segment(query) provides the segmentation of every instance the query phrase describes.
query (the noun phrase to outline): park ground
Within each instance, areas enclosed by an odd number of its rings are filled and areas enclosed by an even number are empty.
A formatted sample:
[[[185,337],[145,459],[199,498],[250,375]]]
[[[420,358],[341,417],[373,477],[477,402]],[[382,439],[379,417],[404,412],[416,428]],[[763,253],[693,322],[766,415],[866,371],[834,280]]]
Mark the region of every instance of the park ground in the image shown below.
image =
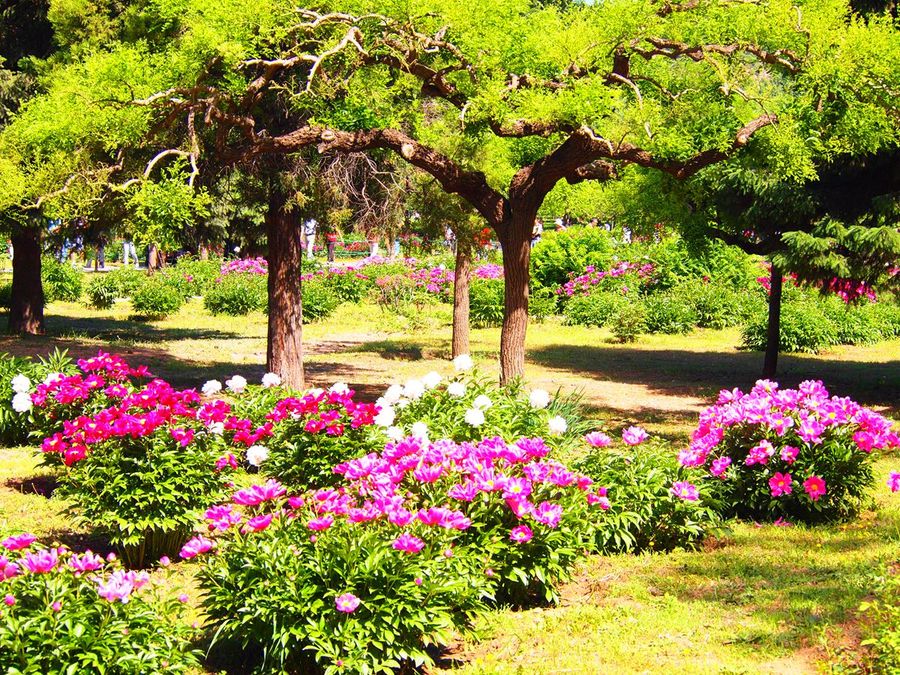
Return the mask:
[[[877,575],[900,564],[900,503],[882,487],[890,470],[897,468],[897,455],[880,460],[875,469],[881,488],[871,510],[850,524],[811,528],[739,523],[698,551],[591,558],[579,568],[558,606],[517,611],[497,610],[476,627],[478,637],[457,643],[445,656],[440,668],[466,673],[652,673],[675,669],[681,673],[782,673],[857,672],[867,620],[858,610],[871,592]],[[685,336],[643,336],[635,345],[616,345],[605,330],[566,326],[551,320],[529,327],[526,377],[529,387],[580,391],[590,416],[611,433],[636,422],[677,445],[686,441],[699,413],[722,388],[751,386],[761,368],[761,355],[737,350],[738,330],[699,330]],[[194,299],[176,315],[162,322],[132,322],[127,301],[104,313],[63,302],[48,307],[48,334],[42,338],[0,338],[0,352],[43,355],[57,346],[80,358],[101,349],[118,353],[183,387],[238,373],[254,379],[264,374],[266,317],[212,317]],[[450,307],[436,305],[414,320],[385,314],[376,305],[344,305],[327,321],[305,326],[307,376],[312,386],[344,381],[373,400],[390,383],[436,370],[448,372]],[[840,347],[822,355],[782,356],[779,381],[789,386],[808,378],[822,379],[833,393],[848,396],[900,420],[900,339],[872,346]],[[32,448],[0,448],[0,528],[33,530],[44,539],[103,547],[89,532],[72,526]],[[483,373],[495,373],[499,329],[473,330],[472,354]],[[189,585],[189,570],[175,568],[174,575]]]

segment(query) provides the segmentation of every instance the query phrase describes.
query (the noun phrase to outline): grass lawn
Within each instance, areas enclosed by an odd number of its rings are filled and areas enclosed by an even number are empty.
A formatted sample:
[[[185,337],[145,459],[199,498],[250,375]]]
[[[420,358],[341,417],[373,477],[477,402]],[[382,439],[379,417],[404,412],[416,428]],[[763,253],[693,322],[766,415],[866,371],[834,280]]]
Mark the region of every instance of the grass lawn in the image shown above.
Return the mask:
[[[455,645],[441,667],[462,673],[539,673],[656,672],[671,668],[684,673],[818,673],[822,663],[839,658],[850,660],[861,636],[856,609],[872,588],[872,576],[900,559],[900,499],[889,495],[884,484],[889,471],[900,467],[900,456],[877,463],[878,489],[873,508],[848,525],[813,528],[735,524],[729,534],[698,551],[656,555],[593,557],[579,568],[559,607],[496,611],[477,627],[480,638]],[[761,355],[737,351],[738,331],[698,331],[686,336],[644,336],[635,345],[615,345],[605,330],[565,326],[553,320],[529,327],[527,381],[532,387],[580,389],[592,416],[612,432],[635,422],[678,443],[686,440],[699,412],[721,387],[751,386],[761,366]],[[200,386],[206,379],[239,373],[256,379],[264,373],[266,323],[262,314],[241,318],[211,317],[195,299],[177,315],[161,322],[131,322],[128,303],[119,303],[109,312],[95,312],[77,304],[55,303],[48,308],[48,336],[28,339],[0,338],[0,352],[41,354],[59,346],[80,357],[101,349],[117,352],[182,386]],[[408,320],[384,315],[375,305],[343,306],[328,321],[304,327],[308,377],[314,385],[342,380],[373,399],[388,384],[433,370],[448,371],[450,308],[433,307],[412,326]],[[105,542],[61,513],[67,504],[52,495],[53,481],[32,448],[0,448],[0,535],[23,530],[35,531],[45,543],[56,541],[103,551]],[[847,395],[900,419],[900,339],[869,347],[841,347],[823,355],[783,356],[780,381],[792,385],[806,378],[822,379],[833,393]],[[484,373],[495,373],[499,329],[473,330],[472,353]],[[175,564],[172,579],[191,584],[189,567]]]

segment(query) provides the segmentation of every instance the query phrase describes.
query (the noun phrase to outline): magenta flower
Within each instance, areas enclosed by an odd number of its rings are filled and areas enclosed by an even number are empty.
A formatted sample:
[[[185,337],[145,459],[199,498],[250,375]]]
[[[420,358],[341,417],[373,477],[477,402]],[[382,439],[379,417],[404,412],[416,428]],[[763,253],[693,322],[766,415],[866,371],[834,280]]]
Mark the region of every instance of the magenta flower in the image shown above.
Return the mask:
[[[70,567],[77,573],[82,573],[99,569],[104,566],[104,560],[101,556],[93,554],[89,549],[82,556],[74,555],[70,558],[69,563]]]
[[[282,496],[286,493],[286,489],[277,481],[273,479],[269,479],[263,486],[255,485],[237,492],[233,495],[232,500],[237,504],[247,506],[256,506],[266,501],[270,501],[278,498]]]
[[[191,559],[203,553],[210,551],[214,546],[214,542],[202,536],[196,536],[184,544],[180,552],[180,557],[184,559]]]
[[[563,509],[562,505],[554,504],[546,501],[535,507],[532,513],[532,517],[538,522],[552,528],[557,528],[563,514]]]
[[[209,526],[210,530],[217,530],[224,531],[235,525],[239,524],[242,518],[240,514],[234,511],[231,505],[220,505],[209,508],[205,513],[205,518],[210,522]]]
[[[730,457],[726,456],[722,456],[714,460],[711,464],[710,469],[710,473],[715,476],[724,479],[727,468],[731,465],[732,461]]]
[[[699,495],[696,486],[686,481],[682,481],[680,482],[674,482],[670,490],[670,494],[685,501],[698,501]]]
[[[338,611],[345,613],[353,613],[361,603],[360,599],[351,593],[344,593],[336,598],[336,607]]]
[[[783,495],[788,495],[792,493],[792,478],[790,473],[781,473],[777,472],[769,479],[769,484],[771,491],[771,495],[774,497],[779,497]]]
[[[58,557],[57,550],[53,548],[27,554],[22,561],[22,564],[29,572],[37,574],[50,572],[55,568],[58,562]]]
[[[257,532],[262,531],[269,527],[273,519],[273,514],[260,515],[252,518],[247,521],[246,527],[250,530]]]
[[[418,553],[425,545],[424,541],[407,533],[403,533],[393,542],[392,547],[396,550],[411,554]]]
[[[583,439],[587,444],[593,447],[607,447],[612,443],[612,439],[607,435],[599,431],[595,431],[585,435]]]
[[[827,492],[825,481],[821,477],[815,476],[811,476],[805,480],[803,484],[805,490],[812,501],[816,501]]]
[[[784,446],[781,451],[781,456],[782,460],[791,465],[796,459],[799,453],[799,449],[795,447],[791,446]]]
[[[887,484],[891,492],[896,492],[900,491],[900,472],[895,471],[890,474],[888,479]]]
[[[631,426],[623,431],[622,439],[625,444],[631,446],[636,446],[646,441],[649,437],[646,431],[642,428],[638,426]]]
[[[170,434],[175,441],[183,447],[187,447],[192,441],[194,436],[194,432],[192,429],[176,428],[170,429]]]
[[[308,528],[314,531],[322,531],[331,527],[334,522],[333,516],[326,514],[326,515],[318,518],[312,519],[306,524]]]
[[[18,550],[29,547],[37,539],[35,535],[28,533],[22,533],[24,534],[14,535],[7,538],[0,543],[3,547],[10,551]]]
[[[13,606],[16,604],[16,600],[14,596],[11,594],[6,594],[4,597],[4,603],[8,606]]]
[[[505,484],[503,495],[504,499],[523,499],[530,495],[532,491],[531,483],[527,479],[521,478],[508,478]]]
[[[521,544],[529,542],[533,536],[532,530],[526,525],[519,525],[511,530],[509,538],[512,542]]]
[[[111,574],[108,580],[97,579],[99,596],[110,602],[119,601],[126,604],[132,592],[139,589],[144,585],[149,582],[149,574],[146,572],[140,572],[117,570]]]

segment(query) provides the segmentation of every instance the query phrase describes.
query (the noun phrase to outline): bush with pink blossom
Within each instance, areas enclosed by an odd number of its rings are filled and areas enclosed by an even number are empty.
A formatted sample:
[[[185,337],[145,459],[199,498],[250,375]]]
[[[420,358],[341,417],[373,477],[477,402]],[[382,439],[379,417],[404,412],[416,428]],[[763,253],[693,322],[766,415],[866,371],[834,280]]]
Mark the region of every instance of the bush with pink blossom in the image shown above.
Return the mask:
[[[31,535],[6,538],[0,545],[0,673],[77,673],[100,672],[135,673],[185,673],[198,665],[198,654],[191,649],[190,642],[197,634],[184,620],[183,603],[166,591],[162,571],[148,572],[125,571],[114,561],[109,561],[90,552],[76,553],[61,547],[44,548],[34,545]]]
[[[688,448],[681,452],[680,461],[686,467],[704,467],[728,514],[751,518],[782,519],[815,522],[844,519],[854,515],[866,502],[868,492],[873,486],[872,462],[875,452],[900,446],[900,438],[892,428],[891,421],[845,397],[831,396],[820,381],[805,381],[795,389],[782,388],[775,382],[760,379],[748,394],[737,389],[721,391],[716,404],[703,411]]]

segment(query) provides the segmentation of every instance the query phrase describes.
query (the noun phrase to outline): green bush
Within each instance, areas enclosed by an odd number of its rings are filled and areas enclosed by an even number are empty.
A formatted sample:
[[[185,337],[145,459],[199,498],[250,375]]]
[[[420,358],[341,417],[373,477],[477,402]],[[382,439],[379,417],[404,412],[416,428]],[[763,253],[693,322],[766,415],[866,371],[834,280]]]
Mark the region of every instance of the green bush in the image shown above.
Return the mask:
[[[6,445],[19,445],[28,442],[30,433],[35,427],[34,418],[37,413],[30,402],[30,396],[49,374],[62,372],[70,375],[74,370],[74,364],[65,351],[56,350],[46,357],[36,359],[15,357],[0,353],[0,442]],[[16,410],[16,407],[29,408]],[[18,395],[19,401],[13,401]]]
[[[62,301],[67,302],[78,302],[82,292],[82,273],[68,264],[59,262],[52,258],[43,258],[41,266],[41,277],[46,302]]]
[[[671,448],[657,442],[652,441],[617,451],[610,448],[596,448],[573,464],[574,469],[591,477],[598,484],[606,487],[611,506],[598,528],[596,544],[598,550],[605,553],[620,552],[665,551],[699,546],[707,536],[719,533],[723,525],[709,487],[699,484],[699,500],[687,501],[671,495],[670,489],[675,482],[689,480],[696,472],[681,466]]]
[[[187,296],[203,296],[214,284],[220,275],[222,260],[218,258],[211,258],[204,260],[189,256],[182,256],[171,269],[170,273],[182,279],[184,290]]]
[[[267,300],[267,279],[266,275],[242,274],[227,274],[217,281],[211,284],[204,294],[204,306],[211,313],[215,315],[221,314],[235,316],[245,315],[251,312],[264,310]]]
[[[720,329],[740,324],[743,312],[740,294],[726,284],[694,280],[677,285],[670,294],[690,304],[695,315],[696,326],[703,328]]]
[[[570,325],[580,325],[602,327],[606,325],[617,311],[628,304],[628,299],[620,292],[595,289],[584,295],[575,295],[568,300],[564,310],[565,322]]]
[[[309,279],[301,283],[303,322],[308,323],[324,319],[331,315],[340,303],[340,299],[331,290],[321,278]]]
[[[651,333],[682,334],[691,332],[697,323],[698,317],[688,299],[676,293],[660,293],[647,296],[643,301],[647,331]]]
[[[647,331],[646,312],[642,303],[638,302],[632,302],[619,308],[610,318],[610,326],[613,334],[620,343],[628,343],[635,342],[638,336]]]
[[[110,279],[108,274],[97,274],[89,283],[86,290],[87,301],[87,305],[92,308],[101,310],[110,309],[119,295],[119,289],[116,278]]]
[[[12,281],[4,283],[0,283],[0,310],[9,310],[11,306],[12,296]]]
[[[504,313],[504,279],[488,279],[472,278],[470,285],[470,322],[473,327],[478,328],[496,327],[502,324]]]
[[[116,287],[117,297],[126,298],[132,297],[135,292],[151,278],[146,271],[136,269],[132,267],[120,267],[104,274],[104,278]]]
[[[546,231],[540,241],[532,250],[531,259],[531,271],[533,283],[538,286],[554,290],[567,282],[569,272],[583,270],[589,265],[594,265],[599,269],[606,269],[612,260],[614,252],[611,234],[603,229],[591,227],[572,227],[562,231]]]
[[[531,290],[529,298],[529,317],[540,322],[555,314],[557,309],[557,300],[556,296],[550,289],[544,288],[535,288]]]
[[[828,318],[820,306],[813,302],[803,301],[783,304],[781,311],[780,330],[780,349],[784,352],[801,352],[816,353],[831,346],[838,344],[838,332],[834,325]],[[766,347],[768,319],[767,314],[763,313],[755,316],[742,330],[742,346],[746,349],[764,351]]]
[[[874,315],[865,311],[862,307],[847,305],[834,297],[834,303],[830,303],[826,310],[828,318],[834,326],[837,336],[837,343],[842,344],[857,345],[874,344],[884,339],[880,323]]]
[[[366,297],[373,285],[365,270],[360,271],[344,268],[336,268],[325,276],[325,283],[334,294],[343,302],[358,303]]]
[[[132,298],[132,306],[135,313],[139,316],[151,319],[161,319],[178,311],[184,302],[183,296],[174,288],[161,279],[152,278],[136,290]]]
[[[870,303],[863,305],[860,311],[865,314],[870,316],[872,321],[878,327],[883,339],[887,340],[900,337],[900,298],[893,300],[889,299],[881,300],[875,303]]]

